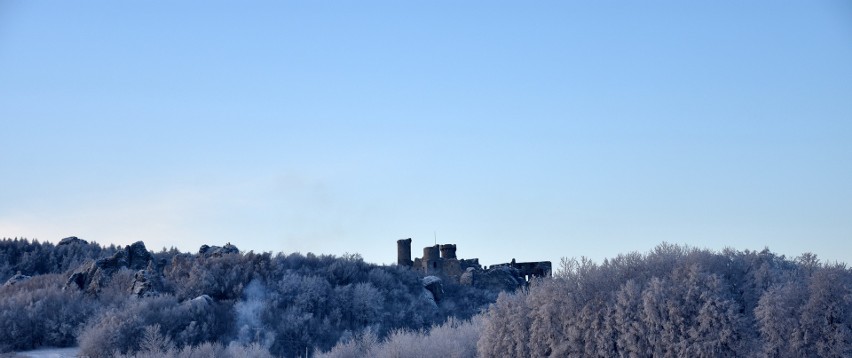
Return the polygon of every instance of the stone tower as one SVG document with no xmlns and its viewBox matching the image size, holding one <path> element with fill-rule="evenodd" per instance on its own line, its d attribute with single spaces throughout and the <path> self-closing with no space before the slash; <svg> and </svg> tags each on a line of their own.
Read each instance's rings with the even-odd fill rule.
<svg viewBox="0 0 852 358">
<path fill-rule="evenodd" d="M 434 246 L 424 247 L 423 252 L 422 262 L 423 268 L 426 273 L 437 273 L 442 271 L 442 263 L 440 257 L 439 244 Z"/>
<path fill-rule="evenodd" d="M 398 257 L 397 264 L 400 266 L 405 266 L 412 267 L 411 252 L 411 246 L 412 238 L 407 239 L 401 239 L 397 241 L 397 245 Z"/>
<path fill-rule="evenodd" d="M 441 258 L 445 260 L 450 259 L 456 259 L 456 245 L 454 244 L 442 244 L 444 245 L 440 245 L 440 252 Z"/>
<path fill-rule="evenodd" d="M 461 264 L 456 255 L 456 244 L 444 244 L 440 246 L 440 251 L 442 262 L 442 266 L 443 274 L 456 280 L 461 276 L 462 272 L 461 268 Z"/>
</svg>

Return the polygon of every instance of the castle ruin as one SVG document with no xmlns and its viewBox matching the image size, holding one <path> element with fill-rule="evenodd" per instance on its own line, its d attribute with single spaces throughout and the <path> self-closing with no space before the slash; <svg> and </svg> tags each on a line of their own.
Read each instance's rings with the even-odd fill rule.
<svg viewBox="0 0 852 358">
<path fill-rule="evenodd" d="M 535 277 L 549 277 L 551 273 L 551 261 L 531 262 L 515 262 L 514 258 L 510 263 L 505 263 L 492 265 L 490 269 L 480 265 L 478 258 L 468 259 L 458 259 L 456 253 L 457 246 L 453 244 L 445 244 L 423 247 L 423 257 L 411 259 L 411 238 L 397 240 L 398 265 L 410 267 L 415 270 L 421 271 L 424 275 L 432 275 L 446 278 L 458 283 L 466 273 L 470 273 L 471 277 L 475 273 L 487 273 L 492 270 L 509 269 L 516 273 L 525 284 Z"/>
</svg>

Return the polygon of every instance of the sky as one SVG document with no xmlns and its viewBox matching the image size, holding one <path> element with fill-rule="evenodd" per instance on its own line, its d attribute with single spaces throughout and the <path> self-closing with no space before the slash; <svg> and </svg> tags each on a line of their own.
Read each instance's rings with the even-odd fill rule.
<svg viewBox="0 0 852 358">
<path fill-rule="evenodd" d="M 483 264 L 586 256 L 596 261 L 633 251 L 646 252 L 662 242 L 712 249 L 769 250 L 792 258 L 811 251 L 824 261 L 852 263 L 852 3 L 845 1 L 329 1 L 0 1 L 0 237 L 23 237 L 54 242 L 71 235 L 99 243 L 125 245 L 142 239 L 151 250 L 171 247 L 194 252 L 203 244 L 234 244 L 244 251 L 330 254 L 359 253 L 369 262 L 388 264 L 396 262 L 396 240 L 411 237 L 414 256 L 433 243 L 457 243 L 459 258 L 479 258 Z"/>
</svg>

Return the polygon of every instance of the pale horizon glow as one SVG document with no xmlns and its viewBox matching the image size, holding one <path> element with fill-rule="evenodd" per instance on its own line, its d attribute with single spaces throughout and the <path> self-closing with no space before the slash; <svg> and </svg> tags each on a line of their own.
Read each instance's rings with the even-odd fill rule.
<svg viewBox="0 0 852 358">
<path fill-rule="evenodd" d="M 662 242 L 712 249 L 769 250 L 792 258 L 810 251 L 824 261 L 852 263 L 852 4 L 836 1 L 596 2 L 273 2 L 233 3 L 213 1 L 80 2 L 8 1 L 0 5 L 0 236 L 55 242 L 70 235 L 104 244 L 126 245 L 142 239 L 150 250 L 172 247 L 195 253 L 200 245 L 233 243 L 243 251 L 328 254 L 359 253 L 370 263 L 395 263 L 396 240 L 411 237 L 413 257 L 435 242 L 457 244 L 459 258 L 479 258 L 482 264 L 585 256 L 597 261 L 634 251 L 646 252 Z"/>
</svg>

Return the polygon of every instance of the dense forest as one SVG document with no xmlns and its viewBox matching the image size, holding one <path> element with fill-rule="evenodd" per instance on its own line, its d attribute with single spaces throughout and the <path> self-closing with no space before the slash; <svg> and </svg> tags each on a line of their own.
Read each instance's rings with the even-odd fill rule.
<svg viewBox="0 0 852 358">
<path fill-rule="evenodd" d="M 341 256 L 240 252 L 231 244 L 223 248 L 203 246 L 199 253 L 181 253 L 174 249 L 151 253 L 140 242 L 125 248 L 107 247 L 70 237 L 56 245 L 21 239 L 3 239 L 0 243 L 0 282 L 6 282 L 0 290 L 0 352 L 22 350 L 43 346 L 61 347 L 79 345 L 82 353 L 93 357 L 140 353 L 154 349 L 168 351 L 256 349 L 287 357 L 331 349 L 334 344 L 368 331 L 382 339 L 395 330 L 422 330 L 450 319 L 467 320 L 495 301 L 499 292 L 444 282 L 444 296 L 439 305 L 433 300 L 425 299 L 421 275 L 407 268 L 369 264 L 356 254 Z M 81 280 L 79 290 L 74 281 L 78 275 L 90 276 Z M 141 279 L 149 289 L 137 291 Z M 139 256 L 151 255 L 137 264 Z"/>
<path fill-rule="evenodd" d="M 769 251 L 706 250 L 663 243 L 647 253 L 628 253 L 598 264 L 584 258 L 563 260 L 552 278 L 538 279 L 512 292 L 499 292 L 445 282 L 440 302 L 424 298 L 423 275 L 406 267 L 367 264 L 357 255 L 336 256 L 239 252 L 234 246 L 204 247 L 197 253 L 181 253 L 174 249 L 149 252 L 141 242 L 121 249 L 69 238 L 55 245 L 22 239 L 2 239 L 0 248 L 0 328 L 0 353 L 44 346 L 79 346 L 82 354 L 91 356 L 158 357 L 228 356 L 421 357 L 479 357 L 528 356 L 577 357 L 676 357 L 687 356 L 852 357 L 852 272 L 843 264 L 825 264 L 809 253 L 790 260 Z"/>
<path fill-rule="evenodd" d="M 768 251 L 738 251 L 731 249 L 715 252 L 663 243 L 646 254 L 635 253 L 625 254 L 598 264 L 586 259 L 564 259 L 553 278 L 534 281 L 528 289 L 502 294 L 486 312 L 466 322 L 449 322 L 421 332 L 399 331 L 382 340 L 371 334 L 365 334 L 352 341 L 341 342 L 324 355 L 328 357 L 405 357 L 458 357 L 744 357 L 852 357 L 852 272 L 843 264 L 822 264 L 814 255 L 806 253 L 792 260 Z"/>
</svg>

